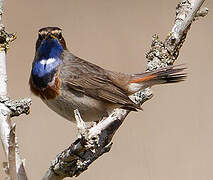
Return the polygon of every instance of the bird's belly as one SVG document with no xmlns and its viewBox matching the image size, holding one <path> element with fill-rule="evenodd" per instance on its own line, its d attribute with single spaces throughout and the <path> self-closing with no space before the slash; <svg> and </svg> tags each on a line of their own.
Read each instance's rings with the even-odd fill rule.
<svg viewBox="0 0 213 180">
<path fill-rule="evenodd" d="M 78 109 L 80 113 L 83 120 L 86 121 L 98 121 L 101 119 L 105 116 L 106 116 L 109 108 L 108 104 L 90 97 L 83 94 L 75 94 L 71 93 L 67 94 L 62 92 L 61 94 L 54 99 L 51 99 L 47 100 L 43 99 L 43 100 L 47 106 L 60 115 L 67 119 L 71 121 L 76 121 L 74 115 L 74 110 Z"/>
</svg>

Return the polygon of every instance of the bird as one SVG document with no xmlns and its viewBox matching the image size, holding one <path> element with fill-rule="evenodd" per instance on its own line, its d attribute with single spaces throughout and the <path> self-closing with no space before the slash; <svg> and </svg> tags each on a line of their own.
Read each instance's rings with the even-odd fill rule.
<svg viewBox="0 0 213 180">
<path fill-rule="evenodd" d="M 66 45 L 65 39 L 62 35 L 62 30 L 58 27 L 43 27 L 38 32 L 38 38 L 36 42 L 35 55 L 32 65 L 31 74 L 29 80 L 30 89 L 34 95 L 38 96 L 48 107 L 69 121 L 75 122 L 74 110 L 78 109 L 84 121 L 88 122 L 99 121 L 104 117 L 108 116 L 115 108 L 120 108 L 132 111 L 142 110 L 140 105 L 133 102 L 129 97 L 131 95 L 139 91 L 157 84 L 174 83 L 182 81 L 186 78 L 186 73 L 181 72 L 186 68 L 178 65 L 175 66 L 171 65 L 154 71 L 131 74 L 124 73 L 107 70 L 101 67 L 76 56 L 69 51 Z"/>
</svg>

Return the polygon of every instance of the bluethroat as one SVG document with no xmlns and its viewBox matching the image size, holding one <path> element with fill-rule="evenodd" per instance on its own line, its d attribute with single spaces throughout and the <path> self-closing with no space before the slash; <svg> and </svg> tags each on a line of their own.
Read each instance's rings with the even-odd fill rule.
<svg viewBox="0 0 213 180">
<path fill-rule="evenodd" d="M 31 74 L 29 82 L 31 90 L 35 95 L 40 97 L 47 106 L 58 114 L 71 121 L 75 121 L 74 114 L 74 110 L 78 109 L 83 119 L 87 121 L 97 121 L 111 112 L 114 108 L 122 108 L 134 111 L 141 109 L 140 105 L 134 103 L 129 97 L 130 95 L 148 87 L 159 84 L 180 82 L 185 79 L 185 74 L 180 72 L 184 70 L 184 67 L 174 66 L 169 66 L 155 71 L 135 74 L 128 74 L 107 70 L 80 58 L 71 53 L 67 48 L 66 43 L 62 35 L 62 30 L 57 27 L 46 27 L 39 30 L 36 45 L 35 57 L 32 66 Z"/>
</svg>

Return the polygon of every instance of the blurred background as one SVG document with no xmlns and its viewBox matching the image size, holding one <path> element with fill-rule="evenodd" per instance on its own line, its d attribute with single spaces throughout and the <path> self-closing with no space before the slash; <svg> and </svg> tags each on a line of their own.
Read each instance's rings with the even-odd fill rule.
<svg viewBox="0 0 213 180">
<path fill-rule="evenodd" d="M 8 32 L 17 32 L 18 39 L 12 44 L 7 56 L 7 67 L 9 82 L 9 94 L 11 98 L 32 97 L 33 101 L 30 115 L 12 119 L 18 124 L 16 129 L 20 147 L 21 157 L 25 159 L 27 173 L 30 180 L 38 180 L 42 177 L 58 153 L 70 145 L 76 138 L 76 125 L 60 117 L 52 111 L 38 98 L 32 95 L 29 89 L 28 83 L 34 52 L 38 29 L 47 26 L 61 26 L 68 47 L 75 55 L 88 60 L 107 69 L 129 73 L 138 72 L 143 72 L 146 66 L 145 52 L 149 51 L 152 35 L 156 33 L 164 40 L 173 25 L 177 1 L 165 0 L 153 1 L 133 0 L 68 0 L 38 0 L 34 1 L 24 0 L 15 1 L 4 0 L 4 15 L 3 20 Z M 212 79 L 213 75 L 212 67 L 213 37 L 213 16 L 211 12 L 213 8 L 213 1 L 207 1 L 205 5 L 210 11 L 208 16 L 194 23 L 188 35 L 176 64 L 185 63 L 188 68 L 188 79 L 183 83 L 153 87 L 154 97 L 143 105 L 144 111 L 130 114 L 113 139 L 114 144 L 111 151 L 92 164 L 89 169 L 76 179 L 82 180 L 90 180 L 94 179 L 111 180 L 120 179 L 127 180 L 131 179 L 140 180 L 213 180 L 212 170 L 213 164 L 213 121 L 212 117 L 213 85 Z M 0 148 L 0 162 L 5 160 L 2 148 Z M 0 168 L 0 180 L 5 176 L 2 168 Z"/>
</svg>

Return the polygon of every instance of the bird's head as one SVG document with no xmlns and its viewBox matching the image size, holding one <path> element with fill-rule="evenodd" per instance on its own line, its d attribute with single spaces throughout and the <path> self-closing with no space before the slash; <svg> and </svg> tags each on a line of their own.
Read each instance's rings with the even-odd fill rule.
<svg viewBox="0 0 213 180">
<path fill-rule="evenodd" d="M 44 27 L 46 28 L 41 28 L 38 33 L 38 38 L 36 44 L 36 52 L 39 49 L 42 44 L 49 44 L 53 46 L 54 45 L 59 48 L 63 48 L 64 50 L 67 49 L 65 40 L 64 39 L 62 35 L 62 30 L 60 28 L 56 27 Z"/>
<path fill-rule="evenodd" d="M 31 71 L 32 78 L 31 78 L 36 87 L 43 87 L 41 88 L 47 87 L 48 83 L 52 82 L 54 79 L 55 74 L 57 73 L 58 67 L 62 64 L 63 60 L 62 54 L 65 49 L 66 51 L 66 44 L 64 39 L 62 36 L 62 31 L 60 28 L 56 27 L 46 27 L 41 29 L 40 29 L 38 33 L 38 38 L 36 44 L 36 51 L 34 60 L 32 66 L 32 73 Z"/>
</svg>

